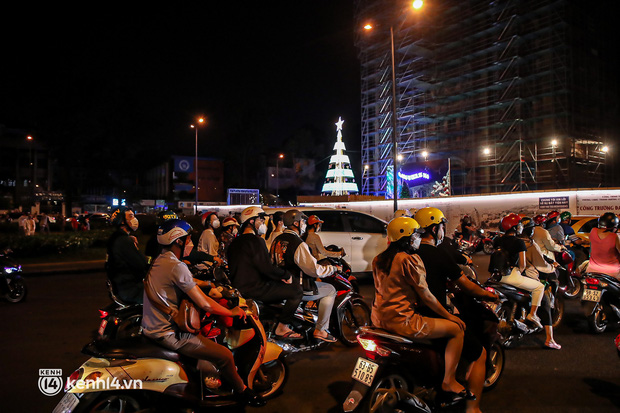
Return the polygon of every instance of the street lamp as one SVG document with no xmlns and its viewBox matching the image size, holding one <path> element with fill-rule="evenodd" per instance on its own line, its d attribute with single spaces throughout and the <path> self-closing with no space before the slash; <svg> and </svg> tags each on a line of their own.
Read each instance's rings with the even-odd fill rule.
<svg viewBox="0 0 620 413">
<path fill-rule="evenodd" d="M 30 147 L 29 148 L 29 166 L 31 167 L 32 177 L 32 181 L 31 181 L 33 185 L 34 186 L 36 182 L 36 176 L 34 167 L 33 156 L 33 137 L 29 134 L 26 138 L 29 143 Z"/>
<path fill-rule="evenodd" d="M 278 199 L 279 195 L 279 161 L 284 158 L 284 154 L 279 154 L 278 158 L 276 160 L 276 196 Z"/>
<path fill-rule="evenodd" d="M 396 135 L 397 121 L 396 93 L 395 54 L 394 27 L 394 21 L 390 25 L 390 40 L 391 62 L 392 92 L 392 140 L 393 150 L 392 154 L 393 168 L 393 206 L 394 212 L 398 210 L 398 192 L 397 187 L 398 165 L 397 161 L 398 157 L 398 139 Z M 415 0 L 412 4 L 412 8 L 419 10 L 423 5 L 423 0 Z M 364 29 L 368 31 L 373 29 L 372 24 L 365 24 Z"/>
<path fill-rule="evenodd" d="M 425 149 L 422 153 L 423 158 L 424 156 L 425 161 L 429 160 L 428 159 L 428 156 L 429 154 Z"/>
<path fill-rule="evenodd" d="M 198 199 L 198 126 L 202 125 L 206 120 L 202 117 L 198 117 L 196 125 L 192 124 L 189 126 L 195 130 L 195 164 L 194 168 L 195 180 L 195 205 L 194 209 L 195 211 L 195 215 L 197 215 Z"/>
</svg>

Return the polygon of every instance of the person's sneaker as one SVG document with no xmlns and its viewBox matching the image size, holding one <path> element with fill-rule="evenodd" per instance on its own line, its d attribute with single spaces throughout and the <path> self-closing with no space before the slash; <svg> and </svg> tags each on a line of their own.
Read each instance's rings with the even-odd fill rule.
<svg viewBox="0 0 620 413">
<path fill-rule="evenodd" d="M 526 318 L 526 319 L 532 323 L 537 327 L 542 329 L 544 327 L 542 326 L 540 318 L 536 315 L 528 314 Z"/>
<path fill-rule="evenodd" d="M 557 350 L 561 349 L 561 345 L 555 342 L 547 342 L 549 343 L 545 343 L 545 347 L 550 349 L 554 349 Z"/>
<path fill-rule="evenodd" d="M 250 388 L 246 387 L 246 388 L 241 395 L 247 405 L 254 407 L 261 407 L 265 405 L 266 401 L 263 399 L 252 390 Z"/>
</svg>

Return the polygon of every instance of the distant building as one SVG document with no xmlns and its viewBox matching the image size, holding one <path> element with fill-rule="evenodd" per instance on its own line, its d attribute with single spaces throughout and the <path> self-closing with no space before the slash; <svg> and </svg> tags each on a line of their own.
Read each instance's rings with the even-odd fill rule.
<svg viewBox="0 0 620 413">
<path fill-rule="evenodd" d="M 374 30 L 358 34 L 356 42 L 361 63 L 362 164 L 366 167 L 362 182 L 361 194 L 388 196 L 388 172 L 393 165 L 392 124 L 392 84 L 390 26 L 394 28 L 397 148 L 403 164 L 425 160 L 450 159 L 452 194 L 460 194 L 613 185 L 613 161 L 618 159 L 618 102 L 617 52 L 610 19 L 602 15 L 599 3 L 558 0 L 446 0 L 430 3 L 421 11 L 411 10 L 410 4 L 384 0 L 358 0 L 356 19 L 359 28 L 372 20 Z"/>
</svg>

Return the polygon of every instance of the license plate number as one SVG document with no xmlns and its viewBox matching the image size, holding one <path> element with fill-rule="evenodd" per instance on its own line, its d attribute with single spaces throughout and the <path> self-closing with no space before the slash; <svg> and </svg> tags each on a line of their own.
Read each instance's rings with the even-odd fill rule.
<svg viewBox="0 0 620 413">
<path fill-rule="evenodd" d="M 375 363 L 368 360 L 360 357 L 358 359 L 352 374 L 352 378 L 368 386 L 371 386 L 379 366 Z"/>
<path fill-rule="evenodd" d="M 105 320 L 102 320 L 99 328 L 98 331 L 99 336 L 102 336 L 104 332 L 107 325 L 107 320 L 103 319 Z"/>
<path fill-rule="evenodd" d="M 600 302 L 602 291 L 598 290 L 589 289 L 585 289 L 582 296 L 582 300 L 596 302 Z"/>
<path fill-rule="evenodd" d="M 53 411 L 53 413 L 71 413 L 79 403 L 79 398 L 75 394 L 71 393 L 66 393 L 58 404 Z"/>
</svg>

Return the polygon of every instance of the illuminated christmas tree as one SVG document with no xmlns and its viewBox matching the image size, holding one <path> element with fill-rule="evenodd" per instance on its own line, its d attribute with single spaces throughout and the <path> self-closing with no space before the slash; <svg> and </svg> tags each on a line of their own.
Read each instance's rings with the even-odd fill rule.
<svg viewBox="0 0 620 413">
<path fill-rule="evenodd" d="M 345 147 L 342 137 L 342 126 L 344 121 L 339 116 L 339 121 L 335 124 L 337 128 L 337 140 L 333 148 L 337 153 L 331 156 L 329 167 L 326 176 L 325 182 L 322 189 L 322 194 L 335 196 L 342 195 L 346 195 L 359 192 L 350 163 L 348 155 L 344 155 Z"/>
</svg>

